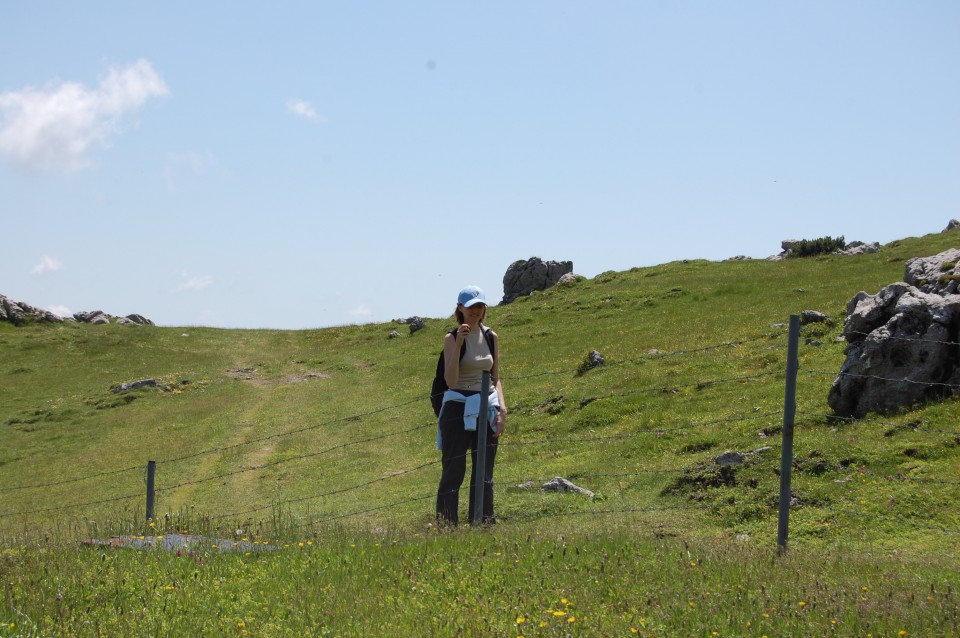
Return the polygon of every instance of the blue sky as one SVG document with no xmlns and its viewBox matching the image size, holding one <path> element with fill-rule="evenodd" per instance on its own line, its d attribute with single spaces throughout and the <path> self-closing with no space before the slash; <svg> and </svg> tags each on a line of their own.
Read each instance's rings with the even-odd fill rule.
<svg viewBox="0 0 960 638">
<path fill-rule="evenodd" d="M 570 260 L 583 276 L 688 258 L 766 257 L 779 252 L 781 239 L 832 236 L 884 242 L 940 231 L 960 213 L 960 3 L 953 1 L 669 2 L 665 1 L 357 2 L 0 2 L 0 294 L 63 313 L 97 309 L 119 315 L 141 313 L 161 325 L 296 329 L 450 315 L 461 286 L 479 284 L 493 303 L 502 297 L 502 274 L 517 259 Z"/>
</svg>

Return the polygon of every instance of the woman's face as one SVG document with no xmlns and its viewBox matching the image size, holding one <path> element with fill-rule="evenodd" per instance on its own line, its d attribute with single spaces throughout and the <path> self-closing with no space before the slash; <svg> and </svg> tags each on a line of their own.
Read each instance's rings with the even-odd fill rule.
<svg viewBox="0 0 960 638">
<path fill-rule="evenodd" d="M 465 307 L 461 306 L 461 310 L 467 323 L 473 324 L 482 320 L 485 316 L 486 306 L 480 302 L 469 307 Z"/>
</svg>

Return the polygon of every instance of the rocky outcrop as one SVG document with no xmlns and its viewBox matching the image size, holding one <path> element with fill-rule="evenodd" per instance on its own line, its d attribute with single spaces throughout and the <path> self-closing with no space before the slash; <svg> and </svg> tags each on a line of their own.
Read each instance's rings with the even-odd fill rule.
<svg viewBox="0 0 960 638">
<path fill-rule="evenodd" d="M 500 304 L 508 304 L 520 297 L 530 295 L 535 291 L 544 290 L 558 284 L 565 275 L 572 274 L 573 268 L 572 261 L 544 261 L 538 257 L 532 257 L 527 260 L 518 260 L 509 266 L 503 278 L 504 296 Z"/>
<path fill-rule="evenodd" d="M 121 325 L 154 325 L 154 322 L 138 314 L 131 314 L 124 317 L 117 317 L 106 313 L 100 310 L 93 311 L 82 311 L 73 314 L 73 317 L 77 322 L 95 325 L 103 325 L 113 323 Z"/>
<path fill-rule="evenodd" d="M 850 256 L 855 255 L 876 253 L 880 251 L 880 244 L 877 242 L 866 243 L 858 241 L 854 241 L 847 244 L 844 249 L 836 251 L 832 254 L 839 255 Z"/>
<path fill-rule="evenodd" d="M 854 241 L 846 244 L 843 249 L 834 251 L 830 254 L 846 256 L 875 253 L 880 251 L 882 246 L 877 242 L 866 243 L 859 241 Z M 794 249 L 800 242 L 800 240 L 788 239 L 781 242 L 781 253 L 768 257 L 768 261 L 779 261 L 791 257 Z"/>
<path fill-rule="evenodd" d="M 18 302 L 10 299 L 3 295 L 0 295 L 0 321 L 7 321 L 16 325 L 21 325 L 26 322 L 33 321 L 56 323 L 64 321 L 61 317 L 49 311 L 34 307 L 24 302 Z"/>
<path fill-rule="evenodd" d="M 410 334 L 417 332 L 425 327 L 425 320 L 418 316 L 414 316 L 404 319 L 395 319 L 394 322 L 403 325 L 408 325 Z"/>
<path fill-rule="evenodd" d="M 891 412 L 927 399 L 955 391 L 960 384 L 960 350 L 957 343 L 960 326 L 960 295 L 956 294 L 959 273 L 960 250 L 952 249 L 931 257 L 911 259 L 906 264 L 904 281 L 890 284 L 873 296 L 861 291 L 849 301 L 843 333 L 847 342 L 846 359 L 828 394 L 829 405 L 838 415 L 860 417 L 870 412 Z"/>
<path fill-rule="evenodd" d="M 16 302 L 0 294 L 0 321 L 7 321 L 19 326 L 31 322 L 60 323 L 65 320 L 55 313 L 32 306 L 24 302 Z M 133 314 L 122 317 L 116 317 L 96 309 L 96 311 L 80 312 L 74 313 L 72 319 L 78 322 L 93 324 L 107 324 L 112 323 L 132 325 L 154 325 L 154 322 L 139 314 Z"/>
</svg>

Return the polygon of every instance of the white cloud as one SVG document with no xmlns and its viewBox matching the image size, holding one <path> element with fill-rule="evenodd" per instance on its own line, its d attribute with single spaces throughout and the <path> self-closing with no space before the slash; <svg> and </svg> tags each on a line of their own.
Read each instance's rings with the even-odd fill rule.
<svg viewBox="0 0 960 638">
<path fill-rule="evenodd" d="M 72 316 L 73 312 L 68 308 L 62 305 L 55 305 L 47 307 L 47 310 L 61 317 L 67 317 Z"/>
<path fill-rule="evenodd" d="M 32 87 L 0 93 L 0 154 L 20 169 L 35 171 L 80 170 L 90 165 L 86 155 L 93 145 L 105 145 L 110 136 L 116 132 L 123 117 L 141 108 L 149 98 L 168 95 L 169 91 L 164 81 L 154 70 L 148 61 L 142 59 L 128 66 L 111 68 L 96 88 L 89 88 L 80 83 L 55 81 L 40 89 Z"/>
<path fill-rule="evenodd" d="M 298 116 L 308 119 L 317 120 L 317 119 L 324 120 L 317 113 L 311 103 L 303 100 L 291 99 L 287 105 L 288 111 Z"/>
<path fill-rule="evenodd" d="M 364 319 L 369 317 L 373 315 L 373 311 L 370 307 L 365 304 L 362 304 L 347 312 L 349 316 L 360 319 Z"/>
<path fill-rule="evenodd" d="M 35 265 L 31 272 L 34 275 L 41 276 L 51 272 L 62 270 L 62 263 L 58 260 L 48 256 L 44 256 L 37 265 Z"/>
<path fill-rule="evenodd" d="M 183 280 L 180 284 L 173 289 L 172 293 L 178 293 L 193 290 L 201 290 L 206 288 L 214 283 L 213 277 L 208 275 L 200 276 L 193 276 L 183 272 L 181 276 Z"/>
</svg>

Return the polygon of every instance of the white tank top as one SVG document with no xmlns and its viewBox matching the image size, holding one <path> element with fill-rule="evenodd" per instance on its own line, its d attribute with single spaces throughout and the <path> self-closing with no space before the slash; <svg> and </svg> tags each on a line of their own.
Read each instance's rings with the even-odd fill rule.
<svg viewBox="0 0 960 638">
<path fill-rule="evenodd" d="M 471 331 L 464 342 L 466 346 L 466 351 L 460 362 L 457 389 L 473 391 L 481 391 L 482 383 L 482 371 L 491 372 L 493 365 L 493 354 L 490 350 L 482 329 Z"/>
</svg>

